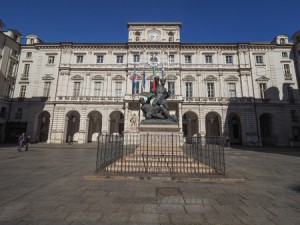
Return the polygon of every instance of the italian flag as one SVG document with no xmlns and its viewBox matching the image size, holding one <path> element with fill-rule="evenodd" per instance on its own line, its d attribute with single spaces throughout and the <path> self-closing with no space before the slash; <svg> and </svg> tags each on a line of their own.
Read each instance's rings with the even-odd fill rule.
<svg viewBox="0 0 300 225">
<path fill-rule="evenodd" d="M 154 65 L 153 70 L 153 77 L 152 88 L 155 92 L 156 88 L 156 84 L 154 79 L 156 76 L 156 68 Z"/>
</svg>

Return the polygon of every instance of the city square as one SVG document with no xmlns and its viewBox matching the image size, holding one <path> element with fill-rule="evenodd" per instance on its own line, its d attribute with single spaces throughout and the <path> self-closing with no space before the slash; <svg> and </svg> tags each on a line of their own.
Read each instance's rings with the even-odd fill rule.
<svg viewBox="0 0 300 225">
<path fill-rule="evenodd" d="M 162 175 L 150 176 L 146 174 L 133 176 L 124 174 L 115 174 L 109 175 L 95 172 L 96 164 L 96 144 L 40 144 L 31 144 L 29 152 L 17 152 L 17 145 L 1 145 L 0 150 L 0 224 L 128 224 L 249 224 L 294 225 L 299 224 L 300 213 L 299 180 L 298 170 L 300 152 L 295 148 L 271 148 L 234 146 L 230 148 L 225 147 L 226 174 L 213 176 L 166 176 Z"/>
</svg>

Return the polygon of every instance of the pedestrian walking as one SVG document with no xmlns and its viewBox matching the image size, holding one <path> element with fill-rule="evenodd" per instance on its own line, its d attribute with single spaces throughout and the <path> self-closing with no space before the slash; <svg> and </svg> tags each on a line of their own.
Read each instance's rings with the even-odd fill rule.
<svg viewBox="0 0 300 225">
<path fill-rule="evenodd" d="M 26 148 L 25 151 L 28 151 L 30 144 L 31 138 L 29 134 L 26 138 L 25 144 Z"/>
<path fill-rule="evenodd" d="M 227 137 L 225 141 L 225 142 L 228 148 L 229 146 L 230 148 L 230 140 L 228 136 Z"/>
<path fill-rule="evenodd" d="M 19 136 L 18 141 L 18 151 L 21 152 L 23 147 L 24 147 L 25 139 L 25 133 L 23 133 Z"/>
<path fill-rule="evenodd" d="M 67 139 L 69 146 L 71 144 L 71 140 L 72 138 L 70 134 L 68 137 L 68 141 Z"/>
</svg>

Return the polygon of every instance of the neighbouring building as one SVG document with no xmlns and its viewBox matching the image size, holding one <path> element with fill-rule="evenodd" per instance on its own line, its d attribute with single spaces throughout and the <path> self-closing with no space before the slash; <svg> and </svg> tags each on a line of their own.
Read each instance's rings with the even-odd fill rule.
<svg viewBox="0 0 300 225">
<path fill-rule="evenodd" d="M 27 35 L 26 44 L 21 46 L 20 62 L 7 130 L 7 139 L 13 139 L 16 134 L 15 128 L 20 123 L 35 142 L 61 143 L 67 141 L 68 136 L 79 143 L 93 142 L 99 133 L 138 133 L 139 121 L 144 118 L 139 109 L 140 92 L 150 92 L 153 70 L 149 65 L 157 62 L 156 75 L 165 77 L 167 89 L 171 91 L 171 96 L 168 102 L 171 114 L 176 114 L 179 119 L 178 126 L 188 142 L 193 135 L 210 136 L 229 136 L 232 143 L 247 145 L 273 145 L 284 146 L 289 145 L 289 139 L 293 136 L 295 145 L 300 143 L 300 99 L 296 69 L 299 64 L 299 33 L 294 35 L 294 43 L 290 42 L 287 35 L 279 35 L 271 42 L 229 43 L 181 43 L 181 23 L 128 23 L 128 41 L 123 43 L 73 43 L 69 42 L 53 43 L 43 43 L 36 35 Z M 133 80 L 134 67 L 136 67 L 137 85 L 134 89 Z M 137 124 L 132 122 L 134 117 L 138 118 Z"/>
<path fill-rule="evenodd" d="M 0 142 L 3 142 L 6 136 L 5 132 L 10 113 L 11 100 L 13 92 L 15 85 L 17 68 L 19 63 L 19 57 L 21 49 L 20 43 L 23 36 L 17 31 L 13 29 L 9 29 L 3 32 L 4 24 L 0 19 Z M 13 127 L 10 127 L 10 130 L 13 130 Z M 26 129 L 26 125 L 22 128 Z M 19 130 L 20 126 L 17 129 Z"/>
</svg>

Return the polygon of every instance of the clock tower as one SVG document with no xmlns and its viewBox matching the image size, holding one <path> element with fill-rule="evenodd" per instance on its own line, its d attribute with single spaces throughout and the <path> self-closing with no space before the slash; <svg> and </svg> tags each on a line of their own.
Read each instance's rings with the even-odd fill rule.
<svg viewBox="0 0 300 225">
<path fill-rule="evenodd" d="M 181 26 L 182 24 L 178 22 L 129 22 L 128 25 L 128 42 L 180 42 L 180 32 Z"/>
</svg>

